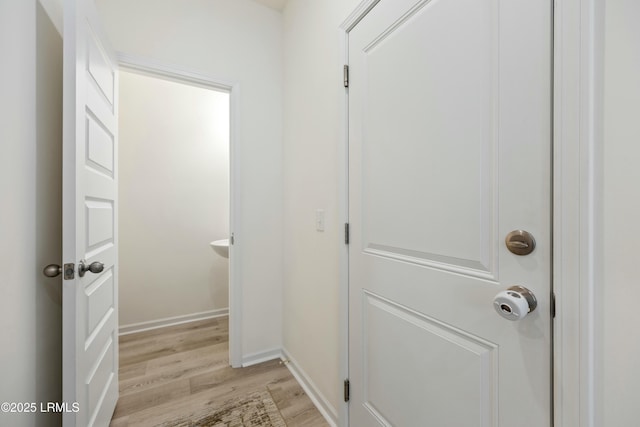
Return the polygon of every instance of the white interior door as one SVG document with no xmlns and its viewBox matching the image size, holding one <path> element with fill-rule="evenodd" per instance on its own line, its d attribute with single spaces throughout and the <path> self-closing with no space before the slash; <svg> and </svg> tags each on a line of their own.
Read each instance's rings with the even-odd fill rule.
<svg viewBox="0 0 640 427">
<path fill-rule="evenodd" d="M 117 64 L 101 29 L 93 0 L 69 0 L 64 3 L 64 77 L 63 210 L 63 261 L 75 264 L 74 279 L 63 280 L 63 398 L 66 403 L 78 402 L 79 412 L 67 411 L 63 416 L 64 426 L 105 426 L 109 424 L 118 396 L 117 269 Z M 80 269 L 81 259 L 88 266 L 95 262 L 104 264 L 101 272 L 86 272 L 81 278 Z"/>
<path fill-rule="evenodd" d="M 349 33 L 349 212 L 351 227 L 349 282 L 349 372 L 351 385 L 350 426 L 446 427 L 497 426 L 540 427 L 551 423 L 551 194 L 551 1 L 509 0 L 381 0 Z M 525 286 L 537 296 L 537 308 L 519 321 L 506 320 L 494 310 L 494 296 L 512 285 Z M 511 230 L 524 229 L 534 235 L 537 245 L 530 255 L 515 255 L 506 248 L 505 237 Z"/>
</svg>

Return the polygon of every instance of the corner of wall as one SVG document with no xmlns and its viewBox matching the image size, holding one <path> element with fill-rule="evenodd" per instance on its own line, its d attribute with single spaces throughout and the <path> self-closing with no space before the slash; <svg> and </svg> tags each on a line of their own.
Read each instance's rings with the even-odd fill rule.
<svg viewBox="0 0 640 427">
<path fill-rule="evenodd" d="M 305 372 L 296 360 L 288 353 L 286 349 L 282 349 L 282 356 L 283 362 L 298 382 L 327 422 L 332 427 L 337 427 L 338 423 L 338 413 L 336 409 L 320 390 L 309 375 Z"/>
</svg>

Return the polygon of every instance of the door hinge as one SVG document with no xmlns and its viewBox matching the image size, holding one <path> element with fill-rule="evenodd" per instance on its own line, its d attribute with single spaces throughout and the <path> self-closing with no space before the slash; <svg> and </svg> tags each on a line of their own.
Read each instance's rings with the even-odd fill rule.
<svg viewBox="0 0 640 427">
<path fill-rule="evenodd" d="M 350 398 L 350 381 L 347 379 L 345 379 L 344 382 L 344 400 L 345 402 L 349 402 Z"/>
<path fill-rule="evenodd" d="M 551 317 L 554 318 L 556 317 L 556 298 L 555 293 L 552 292 L 551 295 Z"/>
<path fill-rule="evenodd" d="M 349 243 L 349 223 L 345 223 L 344 234 L 345 234 L 344 241 L 347 246 Z"/>
<path fill-rule="evenodd" d="M 348 88 L 349 86 L 349 67 L 348 65 L 344 65 L 343 72 L 343 83 L 345 88 Z"/>
</svg>

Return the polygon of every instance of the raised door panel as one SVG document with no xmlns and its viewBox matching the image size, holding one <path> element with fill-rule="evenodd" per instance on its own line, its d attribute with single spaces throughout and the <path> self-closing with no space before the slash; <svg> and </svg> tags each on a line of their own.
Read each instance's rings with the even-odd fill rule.
<svg viewBox="0 0 640 427">
<path fill-rule="evenodd" d="M 363 297 L 363 367 L 364 371 L 363 404 L 372 419 L 381 425 L 408 426 L 495 426 L 498 383 L 498 349 L 496 345 L 418 312 L 406 308 L 369 292 L 364 292 Z M 452 401 L 462 409 L 452 412 Z"/>
<path fill-rule="evenodd" d="M 496 150 L 496 75 L 497 45 L 495 21 L 496 7 L 494 0 L 420 1 L 407 13 L 367 36 L 371 41 L 362 48 L 358 71 L 364 80 L 362 91 L 362 138 L 366 142 L 359 153 L 362 172 L 362 230 L 364 249 L 370 253 L 488 278 L 494 278 L 496 262 L 495 234 L 496 212 L 495 178 Z"/>
</svg>

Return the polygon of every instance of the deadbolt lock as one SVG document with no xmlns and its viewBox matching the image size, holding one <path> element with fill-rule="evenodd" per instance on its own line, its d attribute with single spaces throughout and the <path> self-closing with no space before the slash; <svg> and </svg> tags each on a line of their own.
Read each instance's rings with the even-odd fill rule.
<svg viewBox="0 0 640 427">
<path fill-rule="evenodd" d="M 533 252 L 536 245 L 535 240 L 532 234 L 524 230 L 514 230 L 507 235 L 505 239 L 505 243 L 509 251 L 517 255 L 527 255 Z"/>
</svg>

